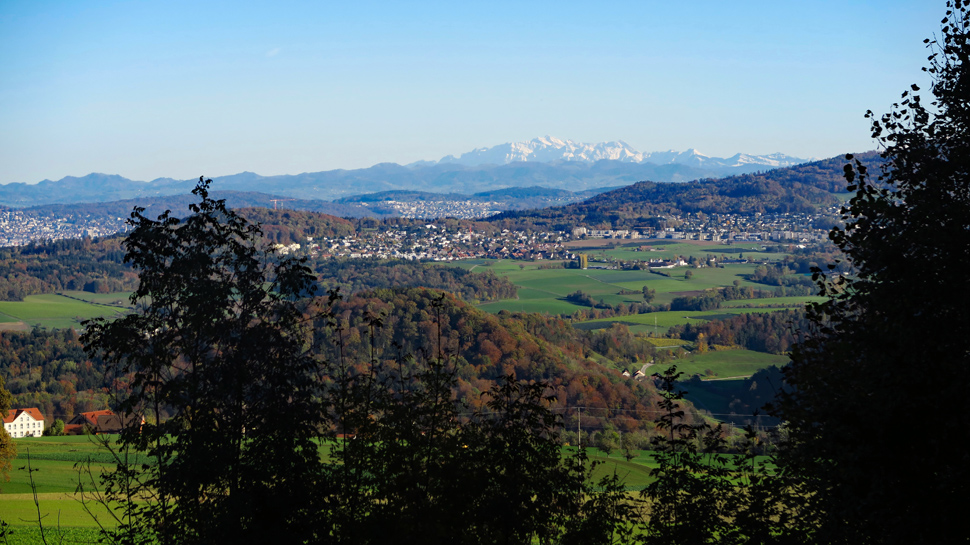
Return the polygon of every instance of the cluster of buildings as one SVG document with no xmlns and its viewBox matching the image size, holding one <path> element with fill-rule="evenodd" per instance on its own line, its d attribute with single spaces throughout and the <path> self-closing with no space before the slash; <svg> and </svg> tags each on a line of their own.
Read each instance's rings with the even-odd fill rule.
<svg viewBox="0 0 970 545">
<path fill-rule="evenodd" d="M 441 222 L 428 224 L 426 236 L 414 237 L 413 231 L 391 230 L 380 232 L 362 232 L 352 237 L 309 241 L 304 250 L 337 256 L 443 260 L 479 257 L 516 257 L 515 250 L 523 250 L 523 238 L 534 243 L 536 236 L 544 242 L 582 238 L 638 239 L 645 238 L 663 238 L 679 240 L 702 240 L 714 242 L 778 242 L 810 244 L 827 240 L 828 227 L 836 211 L 828 210 L 813 214 L 759 214 L 749 215 L 696 213 L 647 219 L 647 225 L 624 229 L 615 229 L 604 226 L 577 226 L 569 233 L 549 233 L 503 232 L 499 237 L 482 233 L 445 233 Z M 125 228 L 125 219 L 118 217 L 86 214 L 61 216 L 32 214 L 28 210 L 0 210 L 0 246 L 19 246 L 33 241 L 102 236 L 113 234 Z M 494 202 L 464 201 L 388 201 L 387 205 L 403 216 L 411 218 L 457 218 L 486 217 L 499 211 Z M 295 253 L 301 250 L 301 244 L 292 244 L 279 247 L 281 253 Z"/>
<path fill-rule="evenodd" d="M 565 232 L 545 232 L 535 233 L 505 230 L 491 234 L 466 230 L 449 229 L 433 224 L 427 224 L 418 230 L 393 230 L 363 232 L 350 236 L 308 240 L 307 253 L 312 256 L 325 258 L 330 257 L 365 258 L 445 261 L 480 258 L 550 259 L 567 259 L 571 257 L 562 244 L 571 239 Z"/>
<path fill-rule="evenodd" d="M 76 415 L 65 424 L 63 432 L 66 435 L 80 435 L 86 433 L 103 434 L 119 433 L 126 423 L 122 417 L 109 410 L 101 410 L 81 413 Z M 4 430 L 13 438 L 42 437 L 46 428 L 44 415 L 35 407 L 30 408 L 10 409 L 3 417 Z"/>
<path fill-rule="evenodd" d="M 41 241 L 105 236 L 115 234 L 125 228 L 125 218 L 91 215 L 69 215 L 65 216 L 37 215 L 24 210 L 0 210 L 0 247 L 26 245 L 33 241 Z"/>
<path fill-rule="evenodd" d="M 647 226 L 630 229 L 597 229 L 580 226 L 573 229 L 571 235 L 575 238 L 655 239 L 698 240 L 720 243 L 737 242 L 778 242 L 808 244 L 823 242 L 827 240 L 829 222 L 821 221 L 825 214 L 756 214 L 752 216 L 728 214 L 689 214 L 685 216 L 657 218 L 650 222 L 658 226 Z M 823 224 L 825 228 L 815 228 L 815 224 Z"/>
<path fill-rule="evenodd" d="M 432 219 L 449 217 L 463 219 L 485 218 L 499 213 L 505 208 L 499 202 L 487 202 L 467 200 L 463 201 L 389 201 L 380 203 L 392 209 L 400 216 L 415 219 Z"/>
</svg>

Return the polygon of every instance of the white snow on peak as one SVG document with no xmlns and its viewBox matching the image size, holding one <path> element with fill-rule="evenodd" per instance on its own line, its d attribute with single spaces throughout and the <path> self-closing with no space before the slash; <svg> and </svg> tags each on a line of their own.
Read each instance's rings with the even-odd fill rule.
<svg viewBox="0 0 970 545">
<path fill-rule="evenodd" d="M 776 153 L 762 156 L 739 153 L 727 159 L 707 156 L 692 148 L 682 152 L 673 150 L 644 153 L 638 151 L 628 144 L 620 140 L 593 144 L 558 138 L 549 135 L 524 142 L 507 143 L 491 147 L 482 147 L 462 154 L 458 157 L 451 155 L 442 158 L 438 163 L 454 163 L 472 166 L 484 164 L 506 164 L 514 162 L 534 162 L 577 161 L 590 163 L 606 159 L 626 162 L 664 164 L 679 164 L 704 168 L 725 168 L 764 165 L 767 169 L 804 163 L 809 160 Z"/>
</svg>

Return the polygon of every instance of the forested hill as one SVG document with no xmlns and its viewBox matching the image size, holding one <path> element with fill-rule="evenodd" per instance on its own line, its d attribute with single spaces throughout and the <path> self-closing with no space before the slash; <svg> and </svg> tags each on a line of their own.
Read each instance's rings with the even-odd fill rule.
<svg viewBox="0 0 970 545">
<path fill-rule="evenodd" d="M 535 314 L 513 315 L 506 312 L 491 316 L 449 294 L 430 289 L 399 288 L 376 290 L 347 297 L 337 302 L 334 311 L 343 328 L 338 337 L 321 326 L 316 351 L 332 361 L 342 357 L 348 367 L 364 368 L 371 357 L 369 317 L 383 315 L 383 326 L 375 330 L 376 356 L 386 365 L 408 364 L 404 356 L 433 357 L 437 351 L 439 318 L 443 352 L 450 358 L 459 379 L 455 395 L 473 407 L 482 403 L 481 393 L 490 390 L 504 375 L 513 374 L 520 380 L 548 382 L 557 398 L 556 409 L 570 419 L 575 406 L 600 410 L 583 412 L 583 430 L 601 429 L 608 422 L 623 431 L 652 431 L 658 394 L 651 381 L 638 381 L 622 376 L 619 369 L 607 368 L 588 359 L 589 347 L 613 353 L 622 364 L 639 366 L 656 355 L 653 346 L 632 336 L 623 328 L 591 332 L 578 331 L 561 319 Z M 37 406 L 50 417 L 65 419 L 78 412 L 107 408 L 110 393 L 127 387 L 129 377 L 106 378 L 105 362 L 85 354 L 74 330 L 34 330 L 27 332 L 0 332 L 0 376 L 5 376 L 15 406 Z M 691 422 L 700 418 L 689 403 L 683 403 Z M 600 347 L 605 343 L 614 348 L 611 352 Z"/>
<path fill-rule="evenodd" d="M 575 329 L 565 320 L 538 314 L 513 314 L 506 312 L 492 315 L 462 301 L 450 294 L 421 288 L 397 288 L 364 292 L 338 302 L 334 310 L 342 328 L 343 354 L 353 354 L 361 366 L 369 359 L 371 343 L 370 318 L 381 315 L 383 325 L 373 332 L 376 358 L 395 364 L 405 355 L 434 357 L 439 348 L 439 326 L 442 353 L 452 359 L 458 378 L 458 397 L 473 406 L 482 402 L 481 395 L 505 375 L 514 374 L 519 380 L 547 382 L 557 397 L 556 406 L 571 415 L 567 408 L 584 407 L 612 410 L 610 415 L 603 411 L 583 417 L 583 425 L 593 427 L 594 416 L 607 417 L 611 423 L 626 431 L 651 427 L 659 396 L 650 380 L 640 382 L 623 376 L 620 369 L 611 369 L 590 361 L 587 345 L 597 346 L 598 335 L 615 334 L 602 332 L 588 333 Z M 653 347 L 624 361 L 623 365 L 638 367 L 653 357 Z M 331 358 L 340 358 L 340 347 L 332 343 L 324 354 Z M 631 335 L 621 341 L 611 339 L 614 345 L 635 343 Z M 687 419 L 694 420 L 698 416 L 692 412 Z"/>
<path fill-rule="evenodd" d="M 174 215 L 181 217 L 189 214 L 189 205 L 197 200 L 194 196 L 187 192 L 175 195 L 159 196 L 148 196 L 117 201 L 62 204 L 48 204 L 35 206 L 25 209 L 38 217 L 56 217 L 85 216 L 127 218 L 134 207 L 139 206 L 145 209 L 144 215 L 154 217 L 167 210 L 172 210 Z M 274 202 L 282 203 L 285 208 L 309 211 L 343 217 L 382 217 L 387 214 L 353 203 L 335 203 L 319 200 L 286 199 L 276 195 L 258 192 L 226 191 L 212 191 L 213 198 L 224 199 L 231 208 L 258 207 L 272 207 Z"/>
<path fill-rule="evenodd" d="M 581 203 L 538 210 L 504 212 L 488 219 L 506 226 L 526 224 L 561 230 L 580 225 L 626 228 L 642 225 L 645 219 L 650 217 L 702 212 L 706 214 L 810 213 L 821 207 L 837 204 L 838 199 L 832 194 L 845 191 L 843 168 L 846 162 L 842 155 L 830 159 L 762 172 L 719 179 L 709 179 L 677 184 L 646 181 L 595 196 Z M 867 152 L 855 156 L 873 167 L 881 161 L 876 152 Z"/>
<path fill-rule="evenodd" d="M 332 238 L 353 235 L 358 227 L 350 220 L 322 213 L 291 210 L 277 210 L 265 208 L 240 208 L 239 213 L 251 222 L 260 224 L 266 240 L 278 243 L 305 243 L 307 235 L 314 238 L 328 237 Z"/>
</svg>

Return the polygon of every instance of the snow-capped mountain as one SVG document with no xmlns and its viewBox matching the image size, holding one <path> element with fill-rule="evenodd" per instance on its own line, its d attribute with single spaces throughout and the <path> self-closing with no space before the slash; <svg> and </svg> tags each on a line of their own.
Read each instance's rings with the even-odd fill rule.
<svg viewBox="0 0 970 545">
<path fill-rule="evenodd" d="M 739 153 L 729 158 L 722 158 L 707 156 L 692 148 L 682 152 L 668 151 L 644 153 L 639 152 L 623 141 L 615 141 L 592 144 L 546 136 L 526 142 L 507 143 L 488 148 L 482 147 L 457 156 L 449 155 L 438 161 L 422 161 L 408 166 L 426 166 L 434 164 L 457 164 L 471 166 L 490 164 L 506 164 L 514 162 L 536 162 L 549 163 L 559 161 L 576 161 L 590 163 L 605 159 L 632 163 L 677 164 L 703 168 L 719 168 L 754 167 L 776 168 L 808 162 L 812 159 L 794 157 L 779 153 L 767 155 L 752 155 Z"/>
</svg>

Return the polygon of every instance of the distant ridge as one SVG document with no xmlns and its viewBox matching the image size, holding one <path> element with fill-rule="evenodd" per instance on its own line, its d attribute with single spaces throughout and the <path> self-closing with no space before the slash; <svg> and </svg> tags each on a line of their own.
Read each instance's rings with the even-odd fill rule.
<svg viewBox="0 0 970 545">
<path fill-rule="evenodd" d="M 262 176 L 251 171 L 213 178 L 213 189 L 222 191 L 261 192 L 294 199 L 330 201 L 354 195 L 392 191 L 447 193 L 473 195 L 513 188 L 537 187 L 576 192 L 630 185 L 639 181 L 678 182 L 756 172 L 801 163 L 807 160 L 780 154 L 762 156 L 739 154 L 726 159 L 705 156 L 695 150 L 641 153 L 622 141 L 588 144 L 544 136 L 528 142 L 512 143 L 470 151 L 458 157 L 448 156 L 439 161 L 424 161 L 404 166 L 393 163 L 381 163 L 365 169 L 324 171 L 291 175 Z M 160 178 L 147 182 L 130 180 L 119 175 L 93 173 L 82 177 L 69 176 L 57 181 L 45 180 L 36 184 L 16 183 L 0 185 L 0 206 L 20 208 L 51 204 L 70 204 L 103 202 L 187 194 L 198 179 L 180 180 Z"/>
<path fill-rule="evenodd" d="M 727 158 L 710 157 L 690 148 L 684 152 L 668 151 L 642 153 L 620 140 L 593 144 L 547 136 L 525 142 L 507 143 L 489 148 L 478 148 L 456 157 L 449 155 L 438 161 L 421 161 L 408 166 L 430 166 L 436 164 L 459 164 L 467 166 L 477 166 L 485 164 L 507 164 L 517 162 L 540 162 L 573 161 L 589 163 L 605 160 L 636 163 L 677 164 L 705 168 L 739 168 L 750 167 L 775 168 L 800 164 L 814 160 L 814 158 L 800 158 L 778 153 L 767 155 L 752 155 L 739 153 Z"/>
</svg>

